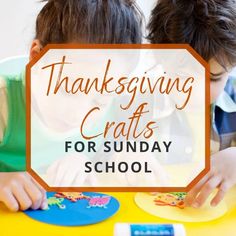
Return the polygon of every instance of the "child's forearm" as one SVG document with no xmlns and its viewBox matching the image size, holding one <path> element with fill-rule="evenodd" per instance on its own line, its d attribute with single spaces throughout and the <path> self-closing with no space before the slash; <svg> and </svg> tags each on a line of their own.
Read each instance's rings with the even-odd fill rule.
<svg viewBox="0 0 236 236">
<path fill-rule="evenodd" d="M 7 100 L 7 94 L 5 81 L 4 79 L 0 77 L 0 142 L 2 141 L 4 134 L 5 129 L 6 129 L 8 117 Z"/>
</svg>

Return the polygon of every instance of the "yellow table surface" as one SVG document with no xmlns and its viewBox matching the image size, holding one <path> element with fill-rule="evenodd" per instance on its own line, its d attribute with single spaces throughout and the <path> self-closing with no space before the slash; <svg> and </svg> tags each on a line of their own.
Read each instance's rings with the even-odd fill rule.
<svg viewBox="0 0 236 236">
<path fill-rule="evenodd" d="M 38 236 L 65 236 L 70 235 L 77 236 L 109 236 L 113 235 L 114 224 L 118 222 L 145 223 L 180 223 L 178 222 L 170 221 L 152 216 L 146 213 L 137 207 L 134 201 L 135 193 L 107 193 L 117 198 L 120 202 L 121 206 L 119 212 L 111 218 L 101 223 L 94 225 L 79 227 L 63 227 L 44 224 L 31 219 L 22 213 L 10 213 L 4 206 L 0 204 L 0 236 L 20 236 L 22 235 L 27 236 L 31 235 Z M 226 196 L 226 200 L 229 210 L 224 216 L 214 221 L 201 223 L 183 223 L 186 229 L 188 236 L 203 236 L 207 235 L 214 236 L 231 236 L 236 235 L 236 189 L 234 189 Z"/>
</svg>

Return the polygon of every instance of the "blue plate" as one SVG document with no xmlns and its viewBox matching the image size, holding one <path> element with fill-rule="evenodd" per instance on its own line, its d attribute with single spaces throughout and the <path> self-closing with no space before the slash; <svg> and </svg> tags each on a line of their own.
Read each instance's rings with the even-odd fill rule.
<svg viewBox="0 0 236 236">
<path fill-rule="evenodd" d="M 28 210 L 24 212 L 29 217 L 38 221 L 49 224 L 63 226 L 80 226 L 94 224 L 101 222 L 109 218 L 115 214 L 119 209 L 119 202 L 114 198 L 110 196 L 110 201 L 106 207 L 89 207 L 89 200 L 85 199 L 79 200 L 76 202 L 72 202 L 66 199 L 62 203 L 65 207 L 65 209 L 60 209 L 57 205 L 49 206 L 50 210 Z M 89 197 L 106 196 L 108 195 L 97 193 L 89 193 L 84 193 L 84 195 Z M 48 198 L 53 197 L 56 193 L 48 193 Z"/>
</svg>

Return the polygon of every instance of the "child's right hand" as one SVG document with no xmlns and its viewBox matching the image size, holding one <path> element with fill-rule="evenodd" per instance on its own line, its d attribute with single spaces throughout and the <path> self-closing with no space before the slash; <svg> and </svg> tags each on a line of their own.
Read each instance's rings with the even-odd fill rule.
<svg viewBox="0 0 236 236">
<path fill-rule="evenodd" d="M 205 203 L 209 196 L 213 193 L 216 188 L 218 190 L 211 201 L 211 206 L 217 206 L 223 199 L 225 195 L 232 187 L 236 185 L 236 147 L 231 147 L 218 152 L 214 154 L 211 158 L 211 168 L 207 175 L 202 179 L 190 190 L 185 199 L 185 203 L 187 206 L 191 206 L 195 208 L 200 208 Z"/>
<path fill-rule="evenodd" d="M 8 208 L 10 210 L 15 212 L 20 210 L 22 211 L 26 210 L 30 208 L 35 210 L 40 208 L 45 209 L 48 207 L 47 202 L 46 191 L 38 184 L 36 182 L 28 173 L 24 172 L 16 172 L 8 173 L 2 172 L 4 173 L 0 173 L 0 202 L 3 202 Z"/>
</svg>

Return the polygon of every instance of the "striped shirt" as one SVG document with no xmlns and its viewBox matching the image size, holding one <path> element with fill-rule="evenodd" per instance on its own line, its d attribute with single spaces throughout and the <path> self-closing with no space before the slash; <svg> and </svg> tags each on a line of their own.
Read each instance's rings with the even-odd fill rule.
<svg viewBox="0 0 236 236">
<path fill-rule="evenodd" d="M 230 77 L 223 92 L 219 97 L 216 102 L 212 107 L 212 119 L 211 142 L 211 149 L 212 153 L 215 153 L 226 148 L 236 146 L 236 77 Z"/>
</svg>

